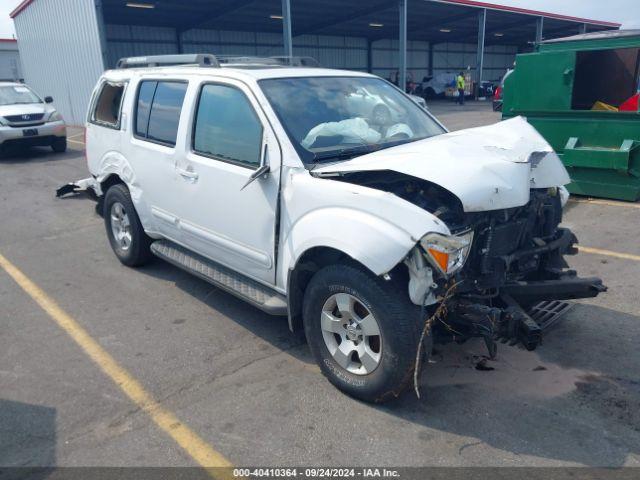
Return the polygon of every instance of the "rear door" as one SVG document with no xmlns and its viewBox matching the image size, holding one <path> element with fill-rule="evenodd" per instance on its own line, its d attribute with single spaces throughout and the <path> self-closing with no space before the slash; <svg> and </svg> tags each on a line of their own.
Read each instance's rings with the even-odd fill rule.
<svg viewBox="0 0 640 480">
<path fill-rule="evenodd" d="M 132 166 L 134 187 L 132 195 L 141 216 L 146 230 L 159 233 L 175 241 L 180 241 L 181 237 L 177 217 L 172 210 L 173 203 L 170 199 L 179 180 L 175 167 L 178 158 L 183 150 L 184 134 L 181 130 L 181 115 L 188 84 L 186 80 L 178 78 L 172 79 L 143 78 L 137 85 L 133 109 L 132 125 L 127 152 L 128 159 Z"/>
<path fill-rule="evenodd" d="M 276 212 L 278 201 L 281 154 L 276 137 L 265 115 L 249 87 L 241 82 L 230 79 L 206 81 L 192 88 L 193 100 L 187 103 L 193 106 L 188 124 L 186 155 L 179 157 L 176 167 L 180 179 L 177 183 L 175 193 L 171 195 L 169 210 L 178 217 L 183 241 L 186 246 L 203 255 L 257 280 L 272 284 L 275 279 Z M 270 166 L 270 172 L 249 183 L 251 177 L 265 160 Z"/>
<path fill-rule="evenodd" d="M 90 106 L 86 125 L 85 140 L 85 146 L 89 170 L 93 173 L 100 170 L 99 164 L 109 152 L 120 152 L 122 147 L 122 131 L 127 123 L 123 111 L 123 101 L 128 85 L 128 81 L 117 81 L 103 80 L 96 88 Z"/>
</svg>

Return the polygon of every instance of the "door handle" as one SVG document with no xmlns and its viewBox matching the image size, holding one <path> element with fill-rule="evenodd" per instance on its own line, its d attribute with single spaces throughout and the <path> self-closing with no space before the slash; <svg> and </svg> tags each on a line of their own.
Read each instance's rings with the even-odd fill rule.
<svg viewBox="0 0 640 480">
<path fill-rule="evenodd" d="M 195 181 L 199 178 L 199 174 L 195 172 L 191 166 L 190 166 L 185 169 L 181 168 L 178 167 L 177 170 L 180 175 L 185 178 Z"/>
</svg>

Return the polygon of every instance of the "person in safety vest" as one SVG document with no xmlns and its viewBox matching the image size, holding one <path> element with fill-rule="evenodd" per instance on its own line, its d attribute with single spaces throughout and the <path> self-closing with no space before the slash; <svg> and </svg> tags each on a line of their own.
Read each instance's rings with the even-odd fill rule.
<svg viewBox="0 0 640 480">
<path fill-rule="evenodd" d="M 456 84 L 458 91 L 459 95 L 458 96 L 458 102 L 460 105 L 464 105 L 465 93 L 465 89 L 466 85 L 463 71 L 462 73 L 461 71 L 456 80 Z"/>
</svg>

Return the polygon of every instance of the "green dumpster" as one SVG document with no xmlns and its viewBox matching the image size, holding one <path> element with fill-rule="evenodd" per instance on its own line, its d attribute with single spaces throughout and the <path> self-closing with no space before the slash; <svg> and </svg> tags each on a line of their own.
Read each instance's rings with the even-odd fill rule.
<svg viewBox="0 0 640 480">
<path fill-rule="evenodd" d="M 506 78 L 504 90 L 503 119 L 523 115 L 546 138 L 562 159 L 572 179 L 568 191 L 577 194 L 633 201 L 640 199 L 640 115 L 637 96 L 640 77 L 640 30 L 599 32 L 543 42 L 537 45 L 534 53 L 518 55 L 513 73 Z"/>
</svg>

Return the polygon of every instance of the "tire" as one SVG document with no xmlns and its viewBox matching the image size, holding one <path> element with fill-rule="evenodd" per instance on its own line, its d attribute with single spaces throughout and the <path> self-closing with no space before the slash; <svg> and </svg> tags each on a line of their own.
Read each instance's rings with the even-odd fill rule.
<svg viewBox="0 0 640 480">
<path fill-rule="evenodd" d="M 57 153 L 62 153 L 66 152 L 67 148 L 67 141 L 66 137 L 59 137 L 54 140 L 53 141 L 51 145 L 52 150 Z"/>
<path fill-rule="evenodd" d="M 117 184 L 109 188 L 105 196 L 103 213 L 107 235 L 114 253 L 123 264 L 132 267 L 140 266 L 148 263 L 152 256 L 150 249 L 152 239 L 146 235 L 140 221 L 126 186 L 122 184 Z"/>
<path fill-rule="evenodd" d="M 416 349 L 419 337 L 418 327 L 419 309 L 410 303 L 407 294 L 402 292 L 391 282 L 387 282 L 356 266 L 344 265 L 332 265 L 322 269 L 314 275 L 306 289 L 303 307 L 303 317 L 305 333 L 310 349 L 322 372 L 332 384 L 349 395 L 368 402 L 381 403 L 398 397 L 411 381 L 414 368 Z M 356 315 L 357 328 L 343 312 L 346 299 L 353 299 L 353 311 Z M 379 336 L 366 334 L 375 333 L 368 314 L 373 316 L 378 328 Z M 361 337 L 355 337 L 360 326 Z M 355 355 L 346 353 L 356 348 Z M 344 323 L 349 324 L 351 330 L 344 327 Z M 369 317 L 368 321 L 358 321 Z"/>
</svg>

